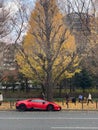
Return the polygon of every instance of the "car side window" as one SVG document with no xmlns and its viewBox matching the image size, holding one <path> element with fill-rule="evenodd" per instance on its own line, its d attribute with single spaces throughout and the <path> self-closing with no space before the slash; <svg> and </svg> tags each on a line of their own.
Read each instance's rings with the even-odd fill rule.
<svg viewBox="0 0 98 130">
<path fill-rule="evenodd" d="M 31 102 L 35 102 L 39 103 L 46 102 L 44 100 L 36 99 L 31 101 Z"/>
</svg>

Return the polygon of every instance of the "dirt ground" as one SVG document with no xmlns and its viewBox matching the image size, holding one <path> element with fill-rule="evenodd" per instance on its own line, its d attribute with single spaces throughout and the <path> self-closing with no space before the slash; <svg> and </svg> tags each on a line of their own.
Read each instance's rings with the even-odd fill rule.
<svg viewBox="0 0 98 130">
<path fill-rule="evenodd" d="M 87 103 L 82 103 L 84 104 L 76 102 L 76 104 L 72 103 L 69 103 L 68 107 L 65 102 L 55 102 L 61 106 L 63 110 L 98 110 L 98 103 L 95 102 L 91 103 L 90 102 L 87 106 Z M 12 102 L 3 102 L 0 106 L 0 110 L 15 110 L 15 101 L 14 103 Z"/>
<path fill-rule="evenodd" d="M 14 110 L 15 108 L 15 103 L 6 102 L 2 102 L 2 104 L 0 106 L 0 110 Z"/>
<path fill-rule="evenodd" d="M 91 103 L 90 102 L 87 106 L 87 103 L 82 103 L 76 102 L 76 104 L 72 103 L 69 103 L 67 107 L 66 103 L 63 103 L 61 102 L 57 104 L 61 105 L 62 109 L 68 110 L 66 109 L 73 110 L 97 110 L 98 108 L 98 103 L 95 102 Z"/>
</svg>

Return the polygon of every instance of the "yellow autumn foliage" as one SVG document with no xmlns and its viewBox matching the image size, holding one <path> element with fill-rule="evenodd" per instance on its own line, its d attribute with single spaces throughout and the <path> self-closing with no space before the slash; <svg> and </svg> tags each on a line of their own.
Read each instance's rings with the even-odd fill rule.
<svg viewBox="0 0 98 130">
<path fill-rule="evenodd" d="M 23 46 L 25 54 L 28 56 L 29 64 L 26 61 L 25 56 L 24 56 L 19 53 L 16 55 L 16 59 L 17 59 L 19 65 L 21 66 L 20 71 L 28 77 L 31 78 L 37 78 L 37 77 L 34 71 L 32 71 L 32 68 L 34 68 L 40 76 L 41 78 L 45 79 L 48 64 L 47 55 L 50 55 L 47 53 L 49 48 L 48 47 L 46 33 L 46 28 L 44 11 L 40 4 L 41 3 L 37 3 L 35 9 L 32 11 L 29 23 L 29 28 L 26 36 L 25 37 Z M 49 16 L 50 23 L 47 24 L 51 24 L 50 28 L 51 30 L 49 42 L 50 46 L 51 49 L 48 51 L 52 52 L 50 54 L 51 60 L 50 64 L 52 64 L 52 70 L 53 80 L 58 74 L 58 73 L 62 72 L 63 69 L 67 67 L 72 60 L 73 60 L 73 65 L 72 63 L 73 68 L 77 67 L 79 62 L 78 60 L 79 60 L 77 56 L 73 59 L 72 58 L 73 53 L 76 51 L 75 41 L 74 37 L 67 28 L 65 24 L 63 22 L 63 16 L 59 11 L 59 9 L 56 9 L 55 14 L 53 17 L 51 16 Z M 75 73 L 75 72 L 79 72 L 79 69 L 77 69 L 73 72 L 71 73 L 70 73 L 65 69 L 66 70 L 63 74 L 60 79 L 66 77 L 72 77 Z M 53 10 L 51 6 L 49 12 L 52 15 L 50 12 Z M 52 1 L 52 5 L 54 1 L 54 0 Z M 63 43 L 62 41 L 63 39 Z"/>
</svg>

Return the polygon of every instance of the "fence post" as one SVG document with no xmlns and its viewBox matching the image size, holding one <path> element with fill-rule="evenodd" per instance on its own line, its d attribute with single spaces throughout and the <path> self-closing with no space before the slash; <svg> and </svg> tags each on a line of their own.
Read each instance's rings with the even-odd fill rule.
<svg viewBox="0 0 98 130">
<path fill-rule="evenodd" d="M 82 111 L 83 109 L 83 101 L 81 102 L 82 104 Z"/>
<path fill-rule="evenodd" d="M 69 101 L 66 101 L 67 109 L 69 108 Z"/>
<path fill-rule="evenodd" d="M 10 107 L 11 109 L 14 105 L 14 101 L 10 101 Z"/>
<path fill-rule="evenodd" d="M 96 101 L 96 110 L 97 108 L 97 99 Z"/>
<path fill-rule="evenodd" d="M 62 100 L 62 104 L 64 107 L 64 100 Z"/>
</svg>

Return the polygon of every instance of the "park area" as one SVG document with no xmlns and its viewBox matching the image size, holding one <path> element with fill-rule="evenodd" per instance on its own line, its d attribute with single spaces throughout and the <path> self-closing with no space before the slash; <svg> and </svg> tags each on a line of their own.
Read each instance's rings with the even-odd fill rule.
<svg viewBox="0 0 98 130">
<path fill-rule="evenodd" d="M 98 72 L 98 50 L 98 0 L 39 0 L 25 1 L 14 0 L 16 1 L 8 0 L 1 0 L 0 3 L 0 67 L 0 90 L 4 97 L 3 103 L 0 105 L 0 110 L 15 110 L 15 103 L 17 99 L 32 98 L 32 97 L 36 98 L 37 97 L 56 102 L 61 106 L 63 110 L 97 110 L 98 108 Z M 87 105 L 87 100 L 91 101 L 93 96 L 93 103 L 91 102 Z M 82 102 L 78 102 L 79 95 Z M 65 99 L 68 100 L 68 103 L 66 103 Z M 75 98 L 73 103 L 72 98 Z M 83 100 L 85 96 L 86 101 Z M 69 101 L 69 97 L 72 99 Z"/>
</svg>

